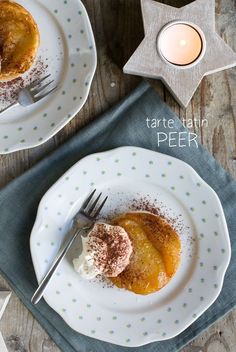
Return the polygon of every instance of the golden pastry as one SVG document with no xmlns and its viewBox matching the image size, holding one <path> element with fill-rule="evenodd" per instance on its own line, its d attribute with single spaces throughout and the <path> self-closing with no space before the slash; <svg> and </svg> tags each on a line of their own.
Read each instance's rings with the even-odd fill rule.
<svg viewBox="0 0 236 352">
<path fill-rule="evenodd" d="M 25 8 L 15 2 L 7 1 L 0 1 L 0 81 L 9 81 L 20 76 L 28 70 L 32 65 L 35 59 L 39 45 L 40 39 L 39 31 L 37 25 L 32 16 Z"/>
<path fill-rule="evenodd" d="M 132 243 L 133 251 L 129 264 L 121 274 L 111 279 L 114 284 L 120 288 L 124 288 L 138 294 L 149 294 L 159 290 L 167 284 L 177 271 L 180 263 L 181 243 L 178 235 L 171 225 L 166 222 L 162 217 L 146 212 L 131 212 L 123 215 L 114 220 L 113 224 L 124 228 L 128 234 Z"/>
</svg>

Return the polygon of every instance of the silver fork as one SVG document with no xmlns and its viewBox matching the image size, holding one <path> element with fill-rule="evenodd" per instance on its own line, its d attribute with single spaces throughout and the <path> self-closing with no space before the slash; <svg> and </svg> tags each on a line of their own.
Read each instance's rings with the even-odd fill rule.
<svg viewBox="0 0 236 352">
<path fill-rule="evenodd" d="M 42 84 L 45 80 L 51 76 L 50 74 L 41 79 L 33 81 L 33 82 L 24 88 L 23 88 L 19 91 L 17 101 L 8 106 L 4 109 L 0 111 L 0 115 L 1 114 L 19 105 L 23 106 L 24 107 L 29 106 L 39 101 L 47 96 L 57 89 L 57 86 L 55 86 L 51 89 L 48 91 L 42 92 L 54 82 L 54 80 L 52 80 L 42 86 Z"/>
<path fill-rule="evenodd" d="M 105 197 L 102 202 L 98 202 L 103 194 L 101 192 L 94 201 L 94 196 L 96 192 L 96 188 L 87 198 L 82 205 L 78 213 L 74 217 L 72 221 L 72 227 L 68 234 L 66 235 L 69 239 L 65 245 L 61 248 L 59 252 L 46 275 L 45 275 L 38 288 L 34 294 L 31 300 L 32 304 L 37 304 L 43 296 L 44 292 L 53 276 L 58 267 L 62 261 L 75 240 L 81 232 L 87 230 L 91 229 L 95 222 L 97 217 L 101 211 L 109 197 Z"/>
</svg>

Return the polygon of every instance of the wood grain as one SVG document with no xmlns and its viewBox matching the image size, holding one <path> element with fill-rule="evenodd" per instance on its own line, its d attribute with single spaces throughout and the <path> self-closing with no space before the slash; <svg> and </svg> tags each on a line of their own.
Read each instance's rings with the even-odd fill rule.
<svg viewBox="0 0 236 352">
<path fill-rule="evenodd" d="M 72 136 L 82 127 L 123 97 L 136 86 L 140 79 L 122 73 L 122 68 L 143 37 L 143 32 L 140 9 L 139 0 L 85 0 L 84 2 L 90 16 L 96 39 L 98 51 L 98 67 L 89 98 L 81 112 L 59 133 L 45 144 L 35 149 L 19 152 L 6 156 L 0 156 L 0 188 L 36 163 L 46 155 Z M 202 82 L 186 111 L 180 107 L 159 81 L 149 81 L 182 120 L 208 119 L 208 128 L 196 127 L 192 129 L 198 134 L 203 144 L 232 175 L 236 178 L 236 69 L 232 69 L 206 77 Z M 9 352 L 59 352 L 59 350 L 14 294 L 0 324 L 0 328 L 8 346 Z M 214 325 L 183 350 L 183 352 L 236 352 L 236 311 L 233 311 Z M 217 31 L 236 52 L 236 4 L 234 0 L 218 0 L 216 10 Z M 183 5 L 191 1 L 173 0 L 168 0 L 164 2 L 171 5 Z M 0 282 L 0 288 L 8 288 L 7 283 L 1 277 Z"/>
</svg>

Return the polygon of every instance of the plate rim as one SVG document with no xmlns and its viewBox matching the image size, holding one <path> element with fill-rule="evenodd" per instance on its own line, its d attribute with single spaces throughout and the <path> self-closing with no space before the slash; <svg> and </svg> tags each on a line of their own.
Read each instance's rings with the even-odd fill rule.
<svg viewBox="0 0 236 352">
<path fill-rule="evenodd" d="M 66 323 L 69 326 L 76 332 L 88 337 L 121 346 L 126 347 L 138 347 L 146 345 L 150 343 L 165 341 L 176 337 L 189 327 L 216 301 L 220 294 L 224 283 L 225 275 L 231 260 L 231 246 L 229 233 L 223 207 L 219 198 L 215 190 L 197 173 L 193 167 L 184 161 L 175 157 L 156 151 L 140 147 L 132 146 L 123 146 L 100 152 L 96 152 L 88 155 L 82 158 L 69 168 L 46 192 L 41 199 L 39 204 L 36 218 L 30 237 L 30 250 L 37 281 L 39 281 L 35 266 L 36 264 L 33 254 L 33 238 L 35 233 L 37 233 L 37 229 L 41 216 L 43 204 L 48 195 L 56 188 L 58 183 L 69 174 L 72 170 L 77 168 L 79 164 L 87 159 L 105 155 L 108 158 L 120 151 L 126 150 L 131 151 L 140 150 L 152 153 L 161 157 L 167 157 L 172 160 L 176 161 L 184 167 L 197 178 L 201 181 L 202 185 L 207 188 L 209 192 L 213 194 L 221 212 L 220 216 L 223 222 L 224 228 L 224 235 L 227 245 L 228 254 L 227 258 L 223 261 L 224 269 L 220 271 L 221 275 L 218 279 L 218 286 L 208 304 L 205 304 L 204 308 L 200 309 L 196 317 L 191 316 L 186 323 L 184 328 L 179 328 L 179 330 L 177 325 L 175 332 L 168 334 L 168 337 L 161 337 L 154 333 L 147 336 L 143 336 L 139 338 L 138 342 L 127 343 L 123 342 L 118 342 L 111 337 L 110 339 L 106 337 L 97 337 L 93 336 L 89 333 L 80 332 L 71 326 L 66 318 L 58 311 L 53 308 L 49 302 L 48 297 L 43 297 L 47 303 Z"/>
<path fill-rule="evenodd" d="M 84 4 L 81 0 L 77 0 L 83 10 L 83 15 L 86 20 L 86 24 L 89 31 L 89 36 L 90 36 L 93 49 L 94 61 L 92 66 L 91 64 L 90 79 L 89 77 L 86 93 L 83 98 L 77 106 L 77 108 L 72 112 L 67 113 L 72 115 L 68 118 L 63 120 L 61 119 L 55 127 L 55 128 L 45 135 L 44 136 L 43 141 L 37 141 L 25 143 L 23 144 L 17 143 L 8 148 L 8 151 L 4 150 L 4 148 L 0 149 L 0 155 L 7 155 L 19 151 L 32 149 L 44 144 L 53 137 L 67 125 L 80 111 L 83 107 L 87 101 L 91 88 L 91 87 L 97 67 L 98 58 L 95 39 L 92 27 L 89 16 Z"/>
</svg>

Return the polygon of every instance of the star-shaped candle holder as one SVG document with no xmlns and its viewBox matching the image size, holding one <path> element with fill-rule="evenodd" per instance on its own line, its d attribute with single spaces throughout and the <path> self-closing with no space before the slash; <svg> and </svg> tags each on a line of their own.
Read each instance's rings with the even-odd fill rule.
<svg viewBox="0 0 236 352">
<path fill-rule="evenodd" d="M 152 0 L 141 0 L 145 37 L 139 46 L 124 67 L 124 72 L 130 74 L 153 78 L 160 78 L 177 100 L 182 106 L 187 107 L 192 97 L 203 77 L 209 74 L 223 70 L 231 67 L 236 66 L 236 54 L 223 40 L 216 32 L 215 25 L 215 0 L 197 0 L 185 6 L 178 8 L 162 4 Z"/>
</svg>

